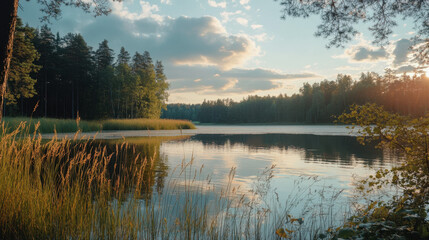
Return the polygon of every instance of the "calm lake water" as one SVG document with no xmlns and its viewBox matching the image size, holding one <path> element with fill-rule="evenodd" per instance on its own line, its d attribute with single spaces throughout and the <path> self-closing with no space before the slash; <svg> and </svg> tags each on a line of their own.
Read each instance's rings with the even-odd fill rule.
<svg viewBox="0 0 429 240">
<path fill-rule="evenodd" d="M 317 178 L 314 188 L 329 188 L 345 191 L 341 194 L 346 198 L 352 193 L 354 176 L 364 177 L 374 173 L 377 169 L 390 167 L 393 161 L 389 155 L 371 145 L 364 146 L 360 145 L 345 126 L 245 126 L 218 125 L 214 126 L 200 126 L 195 130 L 171 131 L 125 131 L 107 132 L 97 135 L 98 138 L 115 139 L 124 137 L 135 147 L 137 152 L 149 158 L 155 156 L 156 168 L 156 174 L 153 189 L 164 188 L 166 179 L 174 179 L 179 182 L 184 177 L 173 170 L 183 163 L 193 160 L 192 167 L 198 170 L 199 176 L 203 179 L 210 175 L 211 183 L 220 187 L 226 186 L 229 182 L 229 176 L 231 169 L 235 169 L 235 175 L 231 185 L 239 186 L 242 192 L 250 191 L 255 187 L 255 183 L 267 168 L 274 166 L 273 173 L 274 177 L 270 180 L 270 189 L 275 190 L 280 200 L 288 198 L 298 181 L 303 178 Z M 104 140 L 106 144 L 113 145 L 123 140 Z M 150 139 L 157 139 L 156 135 L 164 137 L 155 141 L 146 141 Z M 180 135 L 181 137 L 167 137 Z M 151 136 L 150 138 L 139 136 Z"/>
<path fill-rule="evenodd" d="M 239 126 L 217 125 L 215 126 L 199 126 L 197 130 L 167 131 L 117 131 L 98 133 L 96 142 L 106 146 L 108 150 L 114 153 L 119 145 L 123 144 L 125 139 L 131 147 L 126 154 L 112 155 L 123 163 L 134 161 L 136 153 L 145 158 L 151 160 L 151 170 L 145 169 L 143 176 L 147 185 L 141 201 L 155 203 L 155 211 L 162 211 L 166 213 L 164 220 L 169 222 L 183 215 L 183 207 L 192 204 L 209 203 L 210 206 L 218 206 L 223 204 L 224 190 L 229 188 L 229 195 L 240 199 L 245 196 L 247 202 L 253 202 L 252 208 L 256 215 L 268 209 L 270 213 L 270 218 L 262 221 L 265 227 L 262 231 L 268 240 L 272 238 L 281 217 L 289 215 L 306 219 L 307 228 L 301 231 L 311 234 L 311 228 L 318 226 L 322 229 L 341 225 L 354 194 L 354 177 L 365 178 L 381 168 L 390 168 L 395 162 L 391 155 L 370 145 L 363 146 L 358 143 L 355 136 L 344 126 Z M 209 213 L 215 215 L 222 211 L 215 207 L 210 207 Z M 246 208 L 230 206 L 238 211 L 247 211 Z M 189 163 L 183 172 L 182 167 Z M 130 186 L 130 194 L 134 187 Z"/>
</svg>

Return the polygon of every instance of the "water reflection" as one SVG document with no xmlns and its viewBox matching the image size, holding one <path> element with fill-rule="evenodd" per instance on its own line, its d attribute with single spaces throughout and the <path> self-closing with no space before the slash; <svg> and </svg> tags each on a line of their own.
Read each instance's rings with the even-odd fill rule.
<svg viewBox="0 0 429 240">
<path fill-rule="evenodd" d="M 265 209 L 272 209 L 275 217 L 281 216 L 284 210 L 276 211 L 278 205 L 269 205 L 275 201 L 289 208 L 287 212 L 297 217 L 312 218 L 319 224 L 328 224 L 321 216 L 326 216 L 319 211 L 333 211 L 341 214 L 330 213 L 332 217 L 331 222 L 337 223 L 341 220 L 344 206 L 348 206 L 349 196 L 346 189 L 351 189 L 352 175 L 366 176 L 373 173 L 377 168 L 388 167 L 391 163 L 391 156 L 370 146 L 360 146 L 354 137 L 340 136 L 322 136 L 299 134 L 244 134 L 239 135 L 201 134 L 192 136 L 128 138 L 127 139 L 94 141 L 92 144 L 102 145 L 112 157 L 112 163 L 118 164 L 122 167 L 111 165 L 109 176 L 127 174 L 130 168 L 142 172 L 143 184 L 139 201 L 143 212 L 148 205 L 151 212 L 142 215 L 142 218 L 153 216 L 173 226 L 178 222 L 186 222 L 188 214 L 199 214 L 195 210 L 199 208 L 212 219 L 216 216 L 223 216 L 225 209 L 231 209 L 237 213 L 237 218 L 224 218 L 230 220 L 242 219 L 241 211 L 251 210 L 256 214 Z M 278 223 L 269 218 L 265 223 L 266 229 L 261 231 L 271 237 Z M 261 177 L 261 173 L 274 164 L 274 178 L 267 177 L 272 173 L 268 171 Z M 335 196 L 335 201 L 329 201 L 330 197 L 321 197 L 320 193 Z M 131 195 L 137 187 L 131 183 L 128 187 Z M 193 160 L 191 167 L 180 168 L 189 160 Z M 230 204 L 229 199 L 238 199 L 240 203 Z M 128 144 L 127 150 L 120 150 L 124 144 Z M 325 230 L 333 224 L 329 224 L 320 228 Z M 231 178 L 231 168 L 236 175 Z M 140 158 L 136 158 L 136 154 L 140 154 Z M 145 159 L 150 161 L 145 163 Z"/>
<path fill-rule="evenodd" d="M 215 184 L 226 185 L 228 174 L 231 168 L 236 168 L 234 183 L 240 185 L 242 189 L 251 189 L 253 183 L 265 168 L 275 165 L 275 177 L 272 185 L 281 189 L 292 186 L 294 181 L 300 176 L 319 176 L 325 184 L 343 188 L 350 189 L 354 176 L 366 176 L 372 174 L 380 168 L 389 167 L 392 163 L 392 157 L 381 150 L 369 145 L 363 146 L 358 143 L 355 137 L 347 136 L 321 136 L 305 134 L 243 134 L 239 135 L 199 134 L 185 140 L 166 142 L 161 145 L 160 151 L 169 157 L 169 166 L 176 166 L 184 159 L 194 159 L 194 166 L 204 166 L 202 175 L 211 175 Z"/>
<path fill-rule="evenodd" d="M 166 185 L 166 179 L 173 179 L 180 184 L 182 176 L 172 170 L 181 165 L 185 161 L 193 160 L 193 166 L 197 169 L 204 165 L 200 173 L 203 180 L 209 175 L 215 185 L 224 186 L 228 184 L 228 178 L 231 168 L 236 168 L 233 183 L 245 190 L 251 189 L 253 183 L 265 168 L 276 164 L 273 186 L 282 189 L 291 186 L 296 177 L 304 175 L 317 176 L 321 177 L 326 184 L 330 184 L 342 188 L 349 188 L 353 179 L 353 175 L 363 176 L 371 174 L 377 169 L 391 165 L 391 156 L 372 146 L 362 146 L 357 142 L 355 137 L 347 136 L 327 136 L 303 134 L 243 134 L 237 135 L 215 134 L 199 134 L 192 136 L 131 138 L 117 140 L 108 140 L 96 141 L 97 144 L 105 145 L 109 153 L 113 153 L 114 162 L 122 164 L 126 167 L 136 159 L 136 154 L 140 155 L 141 159 L 147 159 L 149 163 L 148 167 L 144 168 L 144 187 L 142 197 L 149 200 L 154 193 L 161 193 Z M 129 146 L 126 151 L 118 151 L 118 147 L 126 142 Z M 112 172 L 115 166 L 110 166 Z M 133 166 L 137 169 L 140 165 Z"/>
<path fill-rule="evenodd" d="M 279 151 L 295 150 L 302 151 L 304 155 L 302 160 L 330 163 L 344 165 L 350 165 L 357 161 L 368 166 L 372 166 L 375 163 L 383 165 L 383 161 L 390 159 L 382 150 L 374 148 L 374 145 L 370 145 L 364 146 L 358 143 L 355 137 L 347 136 L 328 136 L 304 134 L 264 134 L 258 135 L 254 134 L 244 135 L 218 135 L 202 134 L 191 137 L 188 141 L 200 141 L 208 152 L 212 148 L 222 148 L 226 149 L 237 148 L 248 148 L 248 151 L 257 151 L 261 149 Z"/>
<path fill-rule="evenodd" d="M 179 140 L 187 138 L 189 136 L 177 136 L 175 137 L 155 137 L 133 138 L 110 140 L 97 140 L 86 143 L 78 143 L 74 146 L 79 149 L 87 144 L 86 148 L 88 153 L 96 149 L 104 149 L 106 154 L 111 156 L 107 169 L 108 171 L 107 176 L 110 176 L 111 183 L 115 184 L 116 176 L 130 175 L 134 177 L 138 176 L 142 179 L 135 179 L 121 183 L 126 188 L 125 193 L 129 194 L 135 192 L 135 188 L 138 187 L 139 198 L 150 200 L 155 192 L 160 193 L 163 191 L 168 173 L 170 168 L 168 164 L 168 156 L 159 152 L 162 142 L 174 140 Z M 140 186 L 136 186 L 136 182 L 141 182 Z"/>
</svg>

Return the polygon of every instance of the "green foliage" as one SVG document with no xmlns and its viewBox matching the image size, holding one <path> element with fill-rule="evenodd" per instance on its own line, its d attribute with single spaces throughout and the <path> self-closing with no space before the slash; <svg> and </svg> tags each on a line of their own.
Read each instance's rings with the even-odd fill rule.
<svg viewBox="0 0 429 240">
<path fill-rule="evenodd" d="M 374 176 L 370 176 L 358 183 L 358 189 L 365 195 L 381 189 L 394 187 L 400 190 L 400 194 L 395 196 L 387 202 L 374 202 L 366 207 L 359 209 L 358 213 L 351 220 L 347 225 L 354 228 L 354 237 L 361 237 L 370 239 L 389 238 L 400 236 L 410 239 L 427 238 L 428 234 L 429 224 L 426 219 L 427 214 L 426 207 L 429 201 L 429 114 L 423 117 L 415 118 L 387 112 L 384 108 L 373 104 L 367 104 L 362 106 L 354 105 L 350 107 L 350 111 L 339 116 L 338 121 L 348 124 L 353 124 L 352 129 L 356 130 L 360 143 L 377 142 L 377 147 L 393 151 L 401 155 L 404 159 L 391 169 L 379 169 Z"/>
<path fill-rule="evenodd" d="M 200 108 L 201 104 L 168 104 L 165 109 L 163 109 L 161 114 L 161 118 L 170 119 L 187 119 L 193 121 L 198 121 L 198 115 Z"/>
<path fill-rule="evenodd" d="M 22 22 L 18 17 L 17 21 L 14 40 L 14 47 L 13 56 L 11 60 L 7 91 L 6 97 L 7 101 L 6 104 L 11 105 L 16 105 L 19 100 L 25 99 L 33 97 L 36 93 L 35 87 L 36 79 L 33 78 L 31 74 L 37 72 L 41 67 L 34 62 L 40 57 L 32 41 L 35 35 L 35 30 L 28 26 L 23 26 Z"/>
</svg>

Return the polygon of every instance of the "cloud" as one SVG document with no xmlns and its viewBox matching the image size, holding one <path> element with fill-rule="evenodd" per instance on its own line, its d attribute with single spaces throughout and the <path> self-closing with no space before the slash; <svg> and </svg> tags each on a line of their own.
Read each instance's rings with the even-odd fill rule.
<svg viewBox="0 0 429 240">
<path fill-rule="evenodd" d="M 152 55 L 164 61 L 169 61 L 177 65 L 183 65 L 194 66 L 198 65 L 205 66 L 214 66 L 220 69 L 225 70 L 240 66 L 245 62 L 255 56 L 259 55 L 260 50 L 251 36 L 244 34 L 229 34 L 216 17 L 206 16 L 197 18 L 187 17 L 180 17 L 176 18 L 164 17 L 160 22 L 156 18 L 148 17 L 142 18 L 138 17 L 131 21 L 128 14 L 124 11 L 123 14 L 114 16 L 104 17 L 103 21 L 97 21 L 81 28 L 80 31 L 86 38 L 96 43 L 91 45 L 95 46 L 104 39 L 108 39 L 110 44 L 113 49 L 118 49 L 124 45 L 129 52 L 149 50 Z"/>
<path fill-rule="evenodd" d="M 395 47 L 392 53 L 394 58 L 393 63 L 394 66 L 396 67 L 406 63 L 409 61 L 409 57 L 408 56 L 411 52 L 412 51 L 410 47 L 413 46 L 413 42 L 411 40 L 405 39 L 400 39 L 395 43 Z"/>
<path fill-rule="evenodd" d="M 169 68 L 172 72 L 170 74 L 174 75 L 176 79 L 170 79 L 170 90 L 174 93 L 191 93 L 221 95 L 229 93 L 244 94 L 251 94 L 257 92 L 282 88 L 288 81 L 293 80 L 312 79 L 320 77 L 312 73 L 307 73 L 287 74 L 273 69 L 255 68 L 250 69 L 236 68 L 225 71 L 219 71 L 218 69 L 211 67 L 199 67 L 177 66 L 173 69 Z M 198 81 L 193 80 L 197 77 Z"/>
<path fill-rule="evenodd" d="M 242 11 L 238 10 L 234 12 L 229 12 L 225 11 L 221 13 L 220 14 L 222 18 L 222 22 L 225 23 L 230 21 L 233 16 L 237 15 L 241 15 L 242 13 Z"/>
<path fill-rule="evenodd" d="M 265 33 L 261 33 L 263 34 L 253 35 L 252 38 L 259 42 L 262 42 L 267 40 L 267 39 L 271 40 L 274 38 L 272 37 L 267 37 L 269 36 Z"/>
<path fill-rule="evenodd" d="M 352 61 L 361 62 L 372 62 L 387 59 L 388 55 L 387 51 L 383 48 L 375 49 L 368 46 L 355 46 L 351 48 L 350 48 L 345 51 L 345 53 Z"/>
<path fill-rule="evenodd" d="M 345 49 L 342 55 L 333 56 L 333 58 L 344 58 L 349 59 L 349 62 L 356 63 L 364 63 L 373 62 L 386 61 L 389 57 L 390 52 L 388 47 L 387 49 L 382 47 L 378 48 L 371 45 L 369 41 L 364 38 L 363 34 L 357 35 L 358 44 L 352 45 Z"/>
<path fill-rule="evenodd" d="M 164 4 L 171 5 L 171 0 L 161 0 L 161 3 Z"/>
<path fill-rule="evenodd" d="M 227 79 L 228 82 L 223 86 L 222 86 L 221 90 L 224 91 L 232 89 L 236 86 L 239 81 L 238 79 L 233 79 L 233 78 L 231 79 Z"/>
<path fill-rule="evenodd" d="M 244 26 L 247 26 L 248 24 L 248 20 L 244 18 L 238 17 L 240 18 L 236 18 L 236 22 Z"/>
<path fill-rule="evenodd" d="M 271 79 L 269 80 L 279 79 L 288 80 L 293 79 L 312 78 L 317 77 L 319 76 L 312 73 L 289 74 L 286 74 L 275 70 L 269 69 L 260 68 L 248 69 L 243 69 L 235 68 L 223 73 L 219 75 L 221 76 L 228 77 L 228 78 L 251 79 Z"/>
<path fill-rule="evenodd" d="M 336 67 L 335 70 L 340 71 L 362 71 L 362 68 L 361 67 L 351 66 L 348 65 L 344 66 Z"/>
<path fill-rule="evenodd" d="M 226 3 L 225 1 L 221 2 L 217 2 L 213 0 L 208 0 L 208 4 L 212 7 L 215 7 L 226 8 Z"/>
<path fill-rule="evenodd" d="M 405 65 L 400 67 L 396 69 L 395 69 L 394 73 L 396 74 L 407 73 L 414 72 L 416 69 L 417 68 L 411 65 Z"/>
<path fill-rule="evenodd" d="M 251 26 L 252 29 L 259 29 L 263 27 L 263 25 L 253 24 Z"/>
<path fill-rule="evenodd" d="M 228 34 L 219 21 L 213 17 L 205 16 L 207 17 L 193 18 L 182 17 L 172 20 L 167 29 L 168 29 L 162 38 L 165 44 L 162 44 L 164 51 L 168 51 L 174 63 L 180 65 L 191 65 L 216 66 L 222 69 L 226 70 L 240 65 L 250 58 L 259 54 L 260 50 L 250 36 L 243 34 Z"/>
<path fill-rule="evenodd" d="M 247 10 L 249 10 L 251 7 L 247 4 L 249 4 L 250 0 L 240 0 L 240 4 Z"/>
<path fill-rule="evenodd" d="M 163 20 L 163 16 L 153 13 L 159 11 L 159 9 L 157 5 L 152 5 L 148 2 L 139 0 L 139 4 L 140 8 L 140 12 L 138 13 L 130 11 L 127 6 L 124 5 L 124 2 L 113 1 L 111 4 L 112 8 L 112 14 L 116 15 L 123 19 L 127 19 L 133 21 L 137 20 L 150 18 L 159 22 Z"/>
</svg>

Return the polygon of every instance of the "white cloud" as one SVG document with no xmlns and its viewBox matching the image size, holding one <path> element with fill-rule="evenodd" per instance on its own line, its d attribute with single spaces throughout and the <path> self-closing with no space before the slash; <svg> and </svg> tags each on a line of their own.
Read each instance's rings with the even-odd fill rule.
<svg viewBox="0 0 429 240">
<path fill-rule="evenodd" d="M 263 25 L 256 24 L 252 24 L 251 27 L 253 29 L 259 29 L 263 27 Z"/>
<path fill-rule="evenodd" d="M 250 5 L 248 5 L 250 1 L 251 0 L 240 0 L 240 3 L 246 10 L 250 10 L 251 6 L 250 8 Z"/>
<path fill-rule="evenodd" d="M 388 51 L 384 48 L 377 48 L 368 43 L 363 37 L 364 36 L 360 35 L 360 41 L 357 45 L 353 45 L 344 50 L 344 53 L 341 55 L 333 56 L 333 58 L 344 58 L 349 59 L 349 62 L 355 62 L 353 63 L 362 62 L 376 62 L 384 60 L 388 60 L 387 59 L 389 55 Z"/>
<path fill-rule="evenodd" d="M 356 44 L 352 45 L 345 49 L 342 55 L 333 56 L 333 58 L 344 58 L 349 59 L 349 62 L 356 63 L 364 63 L 384 61 L 388 59 L 390 53 L 389 46 L 385 48 L 381 47 L 375 47 L 368 41 L 364 38 L 363 34 L 359 34 L 356 38 L 360 41 Z"/>
<path fill-rule="evenodd" d="M 222 18 L 222 22 L 225 23 L 230 21 L 232 16 L 241 15 L 242 13 L 242 11 L 238 10 L 234 12 L 227 12 L 225 11 L 221 13 L 220 14 Z"/>
<path fill-rule="evenodd" d="M 336 67 L 335 70 L 342 71 L 358 71 L 362 72 L 362 68 L 360 67 L 355 67 L 347 65 L 345 66 Z"/>
<path fill-rule="evenodd" d="M 406 39 L 400 39 L 391 43 L 383 48 L 377 48 L 369 44 L 369 42 L 364 39 L 363 35 L 359 35 L 360 41 L 358 44 L 351 46 L 344 51 L 344 54 L 338 56 L 334 56 L 334 58 L 348 58 L 350 62 L 357 63 L 366 63 L 371 62 L 375 64 L 381 61 L 387 61 L 387 66 L 394 70 L 398 74 L 406 72 L 412 72 L 417 69 L 416 67 L 417 65 L 412 58 L 412 51 L 411 47 L 415 44 L 412 40 Z M 336 68 L 336 70 L 349 70 L 351 71 L 358 70 L 354 67 L 347 67 L 342 67 Z"/>
<path fill-rule="evenodd" d="M 240 17 L 238 18 L 236 18 L 236 22 L 240 24 L 240 25 L 247 26 L 248 24 L 248 20 L 244 18 Z"/>
<path fill-rule="evenodd" d="M 226 8 L 226 3 L 225 1 L 219 2 L 214 1 L 216 0 L 208 0 L 208 4 L 212 7 L 215 7 Z"/>
<path fill-rule="evenodd" d="M 224 70 L 239 66 L 252 57 L 258 55 L 260 50 L 250 36 L 243 34 L 230 34 L 224 29 L 219 20 L 213 17 L 206 16 L 199 18 L 189 18 L 181 17 L 172 21 L 168 27 L 169 30 L 164 38 L 165 42 L 164 51 L 169 52 L 173 56 L 169 58 L 177 65 L 187 65 L 192 66 L 196 65 L 209 66 L 215 66 Z"/>
<path fill-rule="evenodd" d="M 409 65 L 405 65 L 400 67 L 396 69 L 395 69 L 394 73 L 397 74 L 407 73 L 411 73 L 415 71 L 417 68 L 415 66 Z"/>
<path fill-rule="evenodd" d="M 350 56 L 352 60 L 359 62 L 372 62 L 386 59 L 388 55 L 387 51 L 383 48 L 374 48 L 363 46 L 357 46 L 346 51 L 346 54 Z"/>
<path fill-rule="evenodd" d="M 176 79 L 172 80 L 170 88 L 173 93 L 194 93 L 220 95 L 231 93 L 242 94 L 251 94 L 260 91 L 266 91 L 280 88 L 287 82 L 293 80 L 299 80 L 319 78 L 320 76 L 310 73 L 305 73 L 289 74 L 273 69 L 255 68 L 251 69 L 237 68 L 219 72 L 216 68 L 210 67 L 203 68 L 201 67 L 177 66 L 173 69 L 172 74 L 176 76 Z M 201 81 L 195 82 L 195 75 Z"/>
<path fill-rule="evenodd" d="M 238 82 L 238 79 L 231 78 L 226 80 L 228 80 L 228 82 L 223 86 L 222 86 L 221 90 L 225 91 L 228 90 L 229 90 L 235 87 L 235 86 Z"/>
<path fill-rule="evenodd" d="M 80 32 L 95 42 L 100 42 L 104 39 L 109 39 L 112 48 L 117 49 L 124 45 L 129 52 L 149 50 L 152 55 L 164 61 L 168 61 L 176 65 L 201 66 L 214 66 L 220 69 L 225 70 L 240 66 L 248 60 L 259 55 L 260 49 L 253 38 L 246 34 L 234 34 L 228 33 L 220 21 L 216 17 L 206 16 L 197 18 L 189 17 L 180 17 L 176 18 L 164 17 L 160 20 L 159 16 L 152 12 L 158 11 L 158 7 L 154 5 L 149 6 L 148 8 L 137 13 L 130 12 L 122 3 L 115 6 L 115 14 L 104 18 L 103 21 L 95 21 L 92 23 L 81 27 Z"/>
<path fill-rule="evenodd" d="M 263 34 L 260 34 L 252 36 L 252 38 L 259 42 L 262 42 L 267 40 L 268 38 L 267 34 L 265 33 L 261 33 Z"/>
<path fill-rule="evenodd" d="M 171 5 L 171 0 L 161 0 L 161 3 L 164 4 Z"/>
<path fill-rule="evenodd" d="M 160 22 L 163 20 L 163 16 L 153 13 L 159 11 L 159 9 L 157 5 L 152 5 L 148 2 L 144 1 L 139 1 L 139 2 L 141 9 L 140 13 L 132 12 L 125 6 L 123 2 L 114 1 L 113 3 L 112 1 L 112 13 L 124 19 L 127 19 L 132 21 L 141 19 L 150 18 Z"/>
</svg>

